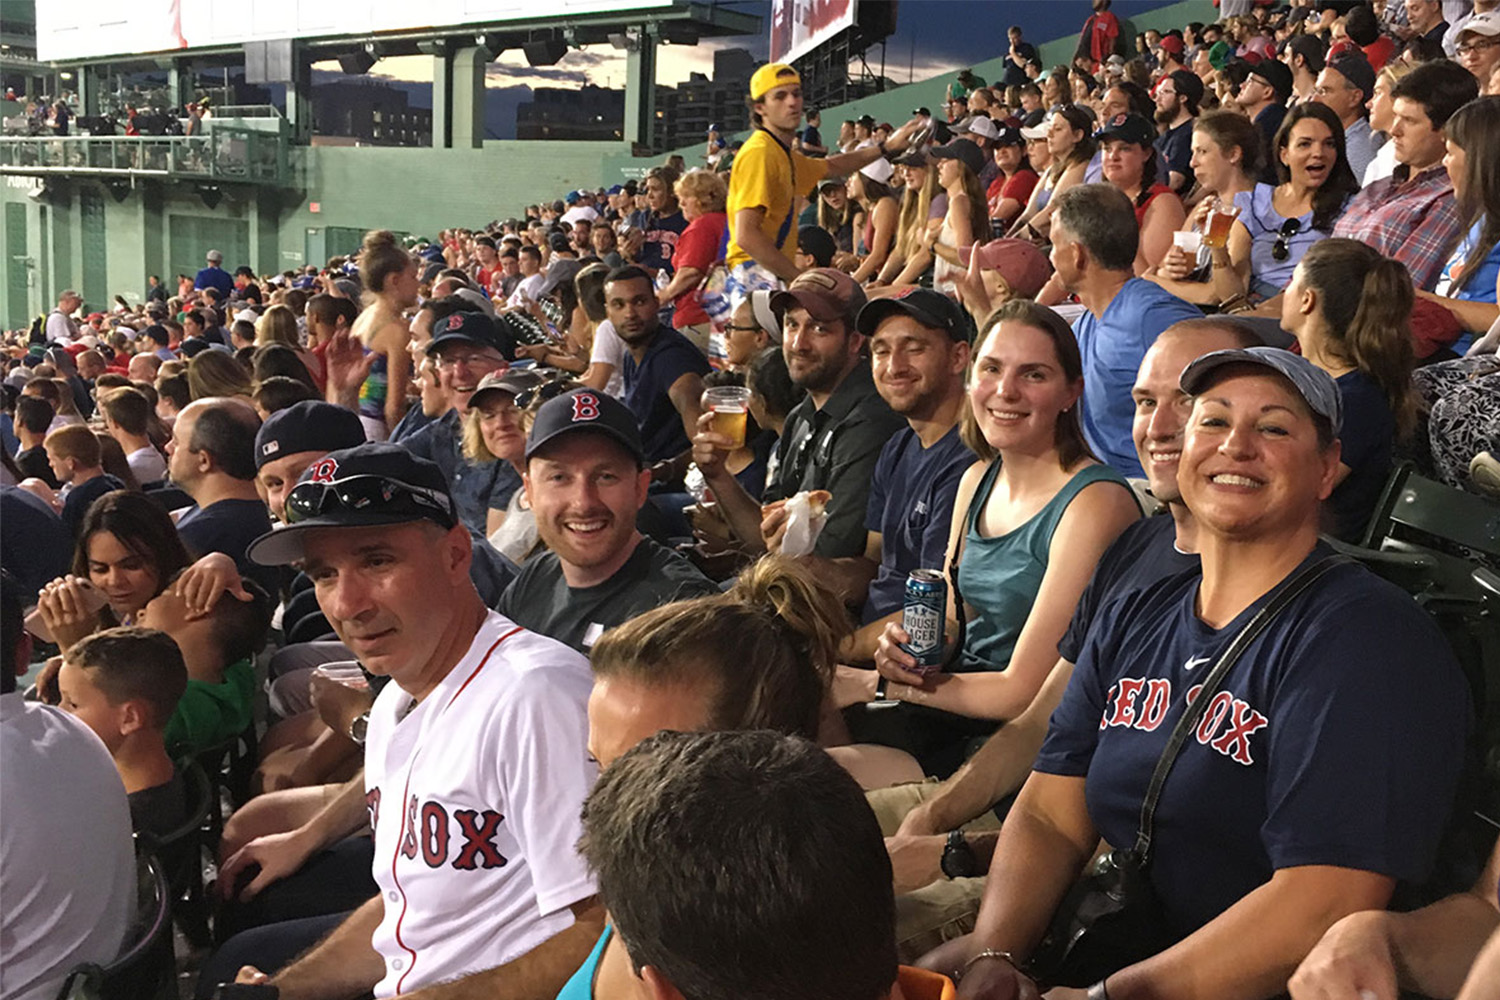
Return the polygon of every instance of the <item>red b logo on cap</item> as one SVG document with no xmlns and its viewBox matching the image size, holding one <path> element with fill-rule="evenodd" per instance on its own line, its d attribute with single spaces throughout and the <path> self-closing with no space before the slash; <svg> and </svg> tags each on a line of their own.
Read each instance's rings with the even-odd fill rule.
<svg viewBox="0 0 1500 1000">
<path fill-rule="evenodd" d="M 595 395 L 588 393 L 580 393 L 572 397 L 573 411 L 572 421 L 591 421 L 596 420 L 600 417 L 599 400 Z"/>
<path fill-rule="evenodd" d="M 324 483 L 333 481 L 338 468 L 338 462 L 331 458 L 325 458 L 313 465 L 308 481 Z"/>
<path fill-rule="evenodd" d="M 461 312 L 455 312 L 449 316 L 446 328 L 449 332 L 461 329 L 464 323 L 464 317 Z"/>
</svg>

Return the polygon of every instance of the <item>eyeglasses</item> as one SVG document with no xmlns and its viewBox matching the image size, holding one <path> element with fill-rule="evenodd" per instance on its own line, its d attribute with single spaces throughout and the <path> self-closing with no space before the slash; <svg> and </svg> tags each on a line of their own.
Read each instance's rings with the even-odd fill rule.
<svg viewBox="0 0 1500 1000">
<path fill-rule="evenodd" d="M 1301 221 L 1296 218 L 1287 219 L 1280 229 L 1277 237 L 1272 247 L 1272 257 L 1276 262 L 1285 262 L 1290 256 L 1290 249 L 1288 241 L 1297 235 L 1301 230 Z"/>
<path fill-rule="evenodd" d="M 753 332 L 761 332 L 761 327 L 754 325 L 738 325 L 733 323 L 726 325 L 726 331 Z"/>
<path fill-rule="evenodd" d="M 1457 55 L 1462 56 L 1477 53 L 1483 50 L 1500 44 L 1500 39 L 1493 38 L 1489 39 L 1477 40 L 1456 45 L 1455 50 Z"/>
<path fill-rule="evenodd" d="M 287 523 L 291 524 L 321 516 L 334 510 L 374 512 L 409 515 L 414 518 L 433 519 L 433 514 L 440 515 L 440 521 L 451 527 L 456 522 L 452 500 L 443 493 L 382 476 L 360 475 L 330 482 L 308 482 L 297 485 L 286 495 L 285 506 Z"/>
<path fill-rule="evenodd" d="M 1315 86 L 1313 93 L 1315 97 L 1324 98 L 1341 91 L 1354 89 L 1346 86 L 1335 87 L 1321 86 Z"/>
<path fill-rule="evenodd" d="M 508 366 L 506 362 L 492 353 L 449 354 L 445 352 L 440 354 L 435 363 L 437 367 L 445 369 L 453 369 L 461 366 L 479 367 L 483 366 L 500 367 Z"/>
<path fill-rule="evenodd" d="M 515 405 L 523 410 L 531 407 L 533 403 L 543 403 L 576 388 L 583 388 L 582 384 L 571 378 L 564 377 L 553 379 L 517 393 L 515 397 Z"/>
</svg>

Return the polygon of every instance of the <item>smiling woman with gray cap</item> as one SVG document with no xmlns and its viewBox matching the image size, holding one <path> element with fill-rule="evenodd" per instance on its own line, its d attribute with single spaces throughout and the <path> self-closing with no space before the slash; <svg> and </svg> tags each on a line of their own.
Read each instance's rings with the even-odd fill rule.
<svg viewBox="0 0 1500 1000">
<path fill-rule="evenodd" d="M 1207 353 L 1182 372 L 1181 388 L 1193 396 L 1177 477 L 1183 498 L 1197 521 L 1202 575 L 1188 571 L 1101 608 L 1032 772 L 1001 829 L 975 931 L 925 956 L 926 968 L 963 969 L 962 996 L 1025 995 L 1035 976 L 1050 985 L 1089 986 L 1089 997 L 1166 996 L 1252 1000 L 1281 994 L 1291 972 L 1333 922 L 1353 911 L 1385 907 L 1398 880 L 1423 880 L 1434 858 L 1462 767 L 1470 706 L 1467 684 L 1442 634 L 1408 595 L 1319 542 L 1319 514 L 1337 476 L 1341 411 L 1338 389 L 1327 374 L 1287 351 L 1260 347 Z M 1140 889 L 1130 946 L 1067 966 L 1038 939 L 1101 840 L 1115 847 L 1102 864 Z"/>
</svg>

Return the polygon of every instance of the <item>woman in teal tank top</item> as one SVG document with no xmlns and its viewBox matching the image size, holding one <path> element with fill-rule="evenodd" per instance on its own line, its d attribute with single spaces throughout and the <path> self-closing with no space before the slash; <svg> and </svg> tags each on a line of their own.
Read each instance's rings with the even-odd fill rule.
<svg viewBox="0 0 1500 1000">
<path fill-rule="evenodd" d="M 958 743 L 1024 711 L 1058 658 L 1057 648 L 1101 554 L 1141 511 L 1124 476 L 1095 460 L 1084 440 L 1077 410 L 1083 386 L 1079 349 L 1071 328 L 1055 313 L 1030 301 L 1015 300 L 995 311 L 979 335 L 961 432 L 980 459 L 964 476 L 956 496 L 948 559 L 957 562 L 957 595 L 950 584 L 947 640 L 963 639 L 946 669 L 926 679 L 910 670 L 916 661 L 898 647 L 908 637 L 896 624 L 888 625 L 874 657 L 890 698 L 942 711 L 949 723 L 936 727 Z M 919 754 L 929 774 L 955 766 L 951 745 Z M 956 596 L 963 600 L 963 628 L 959 630 Z M 985 723 L 967 726 L 953 715 Z"/>
</svg>

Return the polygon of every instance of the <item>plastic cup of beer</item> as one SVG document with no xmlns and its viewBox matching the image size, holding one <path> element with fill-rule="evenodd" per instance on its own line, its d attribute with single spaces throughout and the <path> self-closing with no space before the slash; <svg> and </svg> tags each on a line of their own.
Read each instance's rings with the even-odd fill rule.
<svg viewBox="0 0 1500 1000">
<path fill-rule="evenodd" d="M 1174 246 L 1191 256 L 1196 255 L 1202 240 L 1202 234 L 1195 231 L 1179 231 L 1173 233 Z"/>
<path fill-rule="evenodd" d="M 1211 248 L 1222 248 L 1226 246 L 1232 226 L 1239 213 L 1239 207 L 1232 205 L 1227 206 L 1216 202 L 1208 214 L 1206 229 L 1203 236 L 1203 244 Z"/>
<path fill-rule="evenodd" d="M 711 431 L 726 438 L 732 442 L 731 450 L 744 447 L 749 403 L 751 393 L 748 388 L 736 386 L 717 386 L 705 390 L 701 403 L 712 415 Z"/>
</svg>

